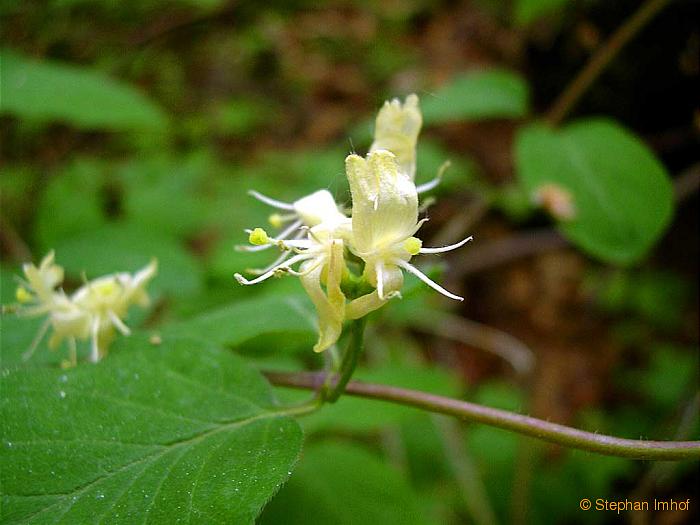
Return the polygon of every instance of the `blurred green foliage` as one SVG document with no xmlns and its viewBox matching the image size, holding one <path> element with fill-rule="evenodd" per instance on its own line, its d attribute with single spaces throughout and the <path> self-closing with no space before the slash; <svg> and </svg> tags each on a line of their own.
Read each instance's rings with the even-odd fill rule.
<svg viewBox="0 0 700 525">
<path fill-rule="evenodd" d="M 65 64 L 29 60 L 9 50 L 2 50 L 0 57 L 2 64 L 2 113 L 10 113 L 29 120 L 42 122 L 65 121 L 78 127 L 91 128 L 156 130 L 164 127 L 166 118 L 163 112 L 152 102 L 132 87 L 107 78 L 100 72 Z"/>
</svg>

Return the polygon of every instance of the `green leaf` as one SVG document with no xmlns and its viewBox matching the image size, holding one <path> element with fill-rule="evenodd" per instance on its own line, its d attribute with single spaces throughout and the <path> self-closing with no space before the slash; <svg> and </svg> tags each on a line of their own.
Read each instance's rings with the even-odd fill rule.
<svg viewBox="0 0 700 525">
<path fill-rule="evenodd" d="M 518 178 L 531 195 L 544 184 L 555 184 L 572 195 L 575 214 L 574 218 L 560 223 L 560 229 L 567 238 L 588 253 L 605 261 L 622 264 L 634 263 L 643 257 L 661 235 L 669 223 L 673 212 L 672 186 L 665 168 L 639 139 L 615 122 L 607 119 L 591 119 L 577 122 L 558 132 L 537 123 L 523 128 L 516 139 L 516 159 Z"/>
<path fill-rule="evenodd" d="M 159 130 L 166 126 L 166 117 L 162 110 L 133 87 L 115 80 L 95 70 L 52 61 L 38 61 L 24 57 L 5 48 L 0 54 L 2 65 L 2 101 L 0 112 L 31 120 L 44 122 L 63 121 L 78 127 L 89 128 Z"/>
<path fill-rule="evenodd" d="M 177 296 L 185 296 L 198 292 L 202 287 L 202 278 L 201 271 L 193 258 L 178 242 L 165 236 L 148 232 L 144 225 L 112 224 L 104 227 L 80 233 L 55 245 L 57 263 L 65 267 L 67 274 L 78 279 L 85 273 L 89 279 L 118 271 L 135 271 L 143 267 L 154 257 L 158 259 L 159 264 L 158 273 L 147 289 L 156 294 L 162 292 Z"/>
<path fill-rule="evenodd" d="M 260 336 L 273 334 L 278 335 L 283 334 L 287 337 L 293 334 L 316 338 L 315 315 L 309 305 L 305 304 L 300 296 L 274 294 L 267 296 L 241 300 L 229 305 L 176 324 L 170 325 L 167 329 L 169 333 L 200 337 L 221 345 L 234 346 L 240 345 Z M 285 338 L 277 338 L 278 342 Z"/>
<path fill-rule="evenodd" d="M 516 0 L 514 7 L 514 17 L 517 24 L 522 25 L 526 25 L 538 18 L 542 16 L 556 11 L 564 6 L 569 0 Z"/>
<path fill-rule="evenodd" d="M 294 476 L 266 508 L 260 520 L 261 524 L 309 525 L 320 524 L 348 525 L 363 524 L 417 524 L 426 523 L 423 510 L 417 497 L 404 478 L 384 461 L 356 445 L 337 443 L 322 443 L 307 447 Z"/>
<path fill-rule="evenodd" d="M 82 365 L 70 371 L 38 369 L 4 372 L 2 376 L 2 440 L 0 446 L 2 493 L 2 523 L 173 523 L 181 521 L 207 523 L 251 523 L 265 503 L 288 477 L 300 451 L 302 437 L 298 424 L 275 405 L 269 385 L 236 356 L 215 347 L 182 339 L 165 338 L 161 347 L 150 346 L 143 336 L 135 336 L 114 348 L 111 356 L 98 365 Z"/>
<path fill-rule="evenodd" d="M 524 80 L 517 74 L 507 71 L 494 69 L 461 74 L 440 89 L 432 96 L 423 98 L 421 102 L 425 124 L 430 125 L 458 121 L 500 118 L 522 118 L 528 113 L 528 88 Z"/>
</svg>

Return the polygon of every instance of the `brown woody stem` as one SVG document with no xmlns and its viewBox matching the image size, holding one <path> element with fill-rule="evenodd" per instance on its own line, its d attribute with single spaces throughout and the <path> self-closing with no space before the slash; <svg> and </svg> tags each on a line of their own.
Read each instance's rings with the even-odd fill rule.
<svg viewBox="0 0 700 525">
<path fill-rule="evenodd" d="M 358 381 L 349 381 L 345 387 L 345 394 L 361 397 L 386 401 L 453 416 L 465 420 L 486 424 L 564 446 L 607 455 L 646 460 L 679 460 L 700 458 L 700 441 L 651 441 L 620 438 L 584 431 L 535 418 L 498 409 L 418 391 L 383 385 L 366 383 Z M 302 389 L 317 390 L 324 384 L 325 373 L 301 372 L 291 373 L 265 372 L 266 377 L 275 385 Z"/>
</svg>

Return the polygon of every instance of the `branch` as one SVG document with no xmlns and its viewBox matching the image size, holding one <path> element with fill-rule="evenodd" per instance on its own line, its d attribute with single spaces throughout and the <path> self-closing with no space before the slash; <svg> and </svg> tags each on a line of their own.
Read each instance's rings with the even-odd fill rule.
<svg viewBox="0 0 700 525">
<path fill-rule="evenodd" d="M 441 311 L 434 311 L 429 314 L 422 312 L 411 321 L 411 326 L 420 331 L 461 343 L 489 352 L 500 357 L 509 363 L 516 373 L 523 376 L 529 375 L 534 367 L 535 357 L 533 351 L 518 339 L 507 333 L 490 326 L 453 314 Z"/>
<path fill-rule="evenodd" d="M 451 261 L 450 269 L 451 275 L 461 277 L 508 263 L 514 260 L 555 250 L 568 246 L 568 241 L 552 227 L 546 227 L 517 233 L 511 236 L 486 242 L 479 246 L 479 250 L 467 251 L 461 256 L 454 256 Z"/>
<path fill-rule="evenodd" d="M 674 187 L 674 195 L 677 203 L 681 203 L 693 196 L 700 186 L 700 163 L 696 163 L 679 174 L 673 181 Z"/>
<path fill-rule="evenodd" d="M 619 438 L 588 432 L 527 416 L 463 401 L 435 395 L 424 392 L 383 385 L 352 381 L 347 384 L 345 391 L 348 395 L 381 400 L 414 407 L 463 419 L 497 427 L 568 447 L 580 449 L 602 454 L 637 459 L 660 460 L 700 459 L 700 441 L 650 441 Z M 276 385 L 302 389 L 317 390 L 322 386 L 325 379 L 325 373 L 303 372 L 294 373 L 274 372 L 264 372 L 269 381 Z"/>
<path fill-rule="evenodd" d="M 545 118 L 553 126 L 559 125 L 583 94 L 599 76 L 617 54 L 670 0 L 647 0 L 630 18 L 623 23 L 592 57 L 586 65 L 556 100 Z"/>
</svg>

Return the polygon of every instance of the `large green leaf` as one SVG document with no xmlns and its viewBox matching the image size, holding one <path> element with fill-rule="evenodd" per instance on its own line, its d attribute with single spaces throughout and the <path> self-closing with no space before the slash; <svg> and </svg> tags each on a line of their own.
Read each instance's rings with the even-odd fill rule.
<svg viewBox="0 0 700 525">
<path fill-rule="evenodd" d="M 578 122 L 558 131 L 539 124 L 533 124 L 521 130 L 517 139 L 517 173 L 524 187 L 532 193 L 545 184 L 553 184 L 571 194 L 575 211 L 574 218 L 560 223 L 561 231 L 567 238 L 592 255 L 607 261 L 624 264 L 632 263 L 643 257 L 669 224 L 673 211 L 672 188 L 669 177 L 663 166 L 641 141 L 614 121 L 603 119 L 591 119 Z"/>
<path fill-rule="evenodd" d="M 458 76 L 441 88 L 432 96 L 423 98 L 421 102 L 425 124 L 429 125 L 457 121 L 499 118 L 517 118 L 525 116 L 528 111 L 528 92 L 527 85 L 521 77 L 514 73 L 502 70 L 486 70 L 466 73 Z"/>
<path fill-rule="evenodd" d="M 98 71 L 57 62 L 32 60 L 6 49 L 0 53 L 2 72 L 0 112 L 36 121 L 64 121 L 79 127 L 89 128 L 159 130 L 165 126 L 166 118 L 161 109 L 134 88 L 108 77 Z"/>
<path fill-rule="evenodd" d="M 171 333 L 203 338 L 221 345 L 236 346 L 261 336 L 273 334 L 278 335 L 283 334 L 287 337 L 293 334 L 304 337 L 315 337 L 315 315 L 304 302 L 303 296 L 273 294 L 239 301 L 180 323 L 174 324 L 166 329 Z"/>
<path fill-rule="evenodd" d="M 265 510 L 261 518 L 261 524 L 309 525 L 406 524 L 427 523 L 419 500 L 402 475 L 385 462 L 356 445 L 337 443 L 324 443 L 310 446 L 306 449 L 295 475 Z"/>
<path fill-rule="evenodd" d="M 41 369 L 5 370 L 2 375 L 2 445 L 0 449 L 2 464 L 2 523 L 176 523 L 181 521 L 204 523 L 251 523 L 264 505 L 288 477 L 300 451 L 302 435 L 296 422 L 274 403 L 271 390 L 262 377 L 229 352 L 189 340 L 165 338 L 161 346 L 150 346 L 145 337 L 135 336 L 114 347 L 112 355 L 98 365 L 83 365 L 69 371 Z"/>
</svg>

